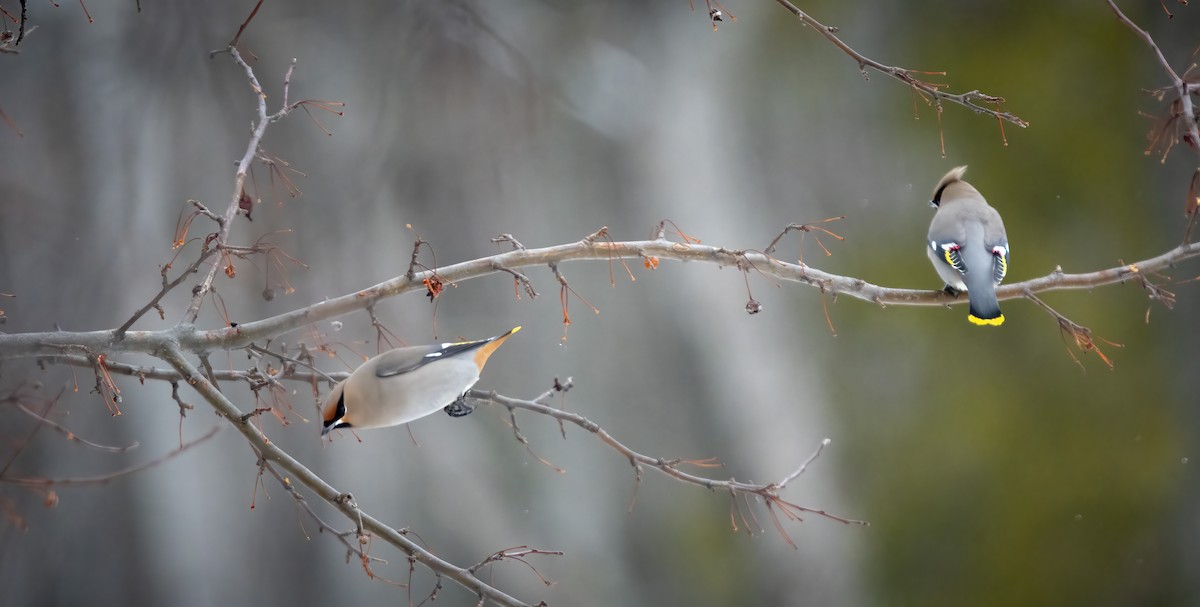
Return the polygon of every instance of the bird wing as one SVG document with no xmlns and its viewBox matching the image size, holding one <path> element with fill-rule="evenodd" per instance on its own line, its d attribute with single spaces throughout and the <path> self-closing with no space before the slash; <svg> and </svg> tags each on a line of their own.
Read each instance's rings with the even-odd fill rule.
<svg viewBox="0 0 1200 607">
<path fill-rule="evenodd" d="M 943 204 L 938 210 L 930 224 L 926 241 L 933 251 L 931 257 L 952 267 L 960 274 L 964 274 L 967 270 L 959 252 L 967 243 L 967 234 L 965 229 L 967 213 L 961 201 L 955 200 Z"/>
<path fill-rule="evenodd" d="M 494 340 L 495 337 L 483 340 L 440 344 L 427 346 L 415 346 L 395 349 L 380 355 L 375 371 L 376 378 L 390 377 L 411 372 L 429 363 L 454 356 L 461 353 L 477 348 Z"/>
<path fill-rule="evenodd" d="M 965 274 L 967 269 L 962 259 L 961 252 L 962 245 L 958 242 L 954 240 L 930 240 L 929 243 L 936 259 L 952 267 L 961 274 Z"/>
<path fill-rule="evenodd" d="M 375 375 L 380 378 L 393 376 L 408 373 L 438 358 L 427 356 L 440 350 L 440 346 L 415 346 L 395 349 L 381 354 L 375 369 Z"/>
<path fill-rule="evenodd" d="M 1002 282 L 1007 273 L 1009 258 L 1009 252 L 1007 243 L 992 246 L 993 260 L 993 280 L 997 284 Z"/>
<path fill-rule="evenodd" d="M 999 284 L 1003 280 L 1007 273 L 1009 262 L 1009 247 L 1005 228 L 999 213 L 993 208 L 988 206 L 979 213 L 979 219 L 983 228 L 983 243 L 985 247 L 992 255 L 992 277 L 995 284 Z"/>
</svg>

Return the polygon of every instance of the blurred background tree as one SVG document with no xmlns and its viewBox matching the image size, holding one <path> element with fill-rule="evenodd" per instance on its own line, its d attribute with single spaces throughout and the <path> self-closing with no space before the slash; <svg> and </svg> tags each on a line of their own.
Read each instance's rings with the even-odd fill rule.
<svg viewBox="0 0 1200 607">
<path fill-rule="evenodd" d="M 577 378 L 566 403 L 643 452 L 666 457 L 721 457 L 728 475 L 765 481 L 786 475 L 826 435 L 835 442 L 790 490 L 793 500 L 873 523 L 864 529 L 818 519 L 788 525 L 795 551 L 769 527 L 752 537 L 729 532 L 729 500 L 648 474 L 629 513 L 634 477 L 627 463 L 585 435 L 533 417 L 521 425 L 537 452 L 567 471 L 560 476 L 519 448 L 500 411 L 486 409 L 460 421 L 437 416 L 400 428 L 324 445 L 313 422 L 265 427 L 272 438 L 385 521 L 415 530 L 444 559 L 470 564 L 501 548 L 525 544 L 567 552 L 537 564 L 552 588 L 516 565 L 499 565 L 493 581 L 515 595 L 556 604 L 1184 605 L 1198 595 L 1197 439 L 1197 286 L 1180 283 L 1175 311 L 1152 310 L 1136 284 L 1046 295 L 1046 301 L 1115 343 L 1112 372 L 1092 355 L 1073 361 L 1053 319 L 1027 302 L 1010 302 L 1002 330 L 977 330 L 953 310 L 831 303 L 832 337 L 817 292 L 750 278 L 765 312 L 747 317 L 742 275 L 702 265 L 669 264 L 610 289 L 604 263 L 563 268 L 601 315 L 576 310 L 565 340 L 552 276 L 531 271 L 544 297 L 516 301 L 506 277 L 472 281 L 447 290 L 436 307 L 438 338 L 488 336 L 520 323 L 527 329 L 490 363 L 481 387 L 519 396 L 538 395 L 557 375 Z M 445 264 L 498 252 L 488 239 L 509 231 L 529 247 L 573 241 L 606 224 L 617 239 L 641 239 L 665 216 L 708 244 L 761 248 L 786 224 L 846 214 L 829 258 L 809 241 L 788 240 L 778 256 L 890 286 L 939 288 L 922 250 L 931 185 L 952 165 L 971 164 L 970 178 L 1004 215 L 1012 246 L 1011 282 L 1063 269 L 1084 272 L 1158 254 L 1180 241 L 1182 201 L 1196 156 L 1181 148 L 1164 161 L 1142 155 L 1157 103 L 1139 91 L 1166 83 L 1154 57 L 1100 2 L 803 4 L 862 53 L 893 65 L 945 72 L 952 89 L 1000 93 L 1031 128 L 1008 128 L 1004 146 L 996 122 L 948 105 L 941 117 L 945 159 L 936 115 L 899 83 L 875 74 L 866 82 L 851 61 L 772 2 L 729 3 L 738 19 L 713 32 L 705 15 L 677 2 L 267 2 L 242 40 L 272 100 L 291 58 L 299 59 L 291 94 L 347 102 L 345 118 L 323 120 L 331 138 L 298 113 L 273 129 L 264 148 L 306 174 L 293 198 L 259 166 L 254 222 L 238 226 L 244 240 L 284 228 L 274 241 L 313 268 L 288 275 L 295 292 L 264 301 L 262 266 L 216 285 L 234 321 L 261 318 L 362 288 L 406 271 L 414 225 Z M 28 4 L 31 32 L 14 55 L 0 56 L 0 106 L 22 132 L 0 131 L 0 281 L 9 332 L 114 328 L 156 292 L 178 214 L 190 197 L 221 207 L 254 110 L 243 73 L 207 52 L 224 44 L 253 2 L 133 3 L 88 1 L 92 24 L 75 5 Z M 101 487 L 58 489 L 58 506 L 44 509 L 42 494 L 1 487 L 0 582 L 12 604 L 261 604 L 398 601 L 403 591 L 367 579 L 332 540 L 300 529 L 290 498 L 272 486 L 249 509 L 258 468 L 243 439 L 227 432 L 165 465 Z M 59 477 L 104 473 L 178 447 L 180 419 L 167 385 L 127 386 L 124 415 L 111 419 L 80 374 L 80 391 L 59 403 L 58 419 L 94 441 L 142 446 L 101 458 L 43 431 L 11 466 L 25 474 Z M 1126 11 L 1153 34 L 1177 70 L 1193 63 L 1200 14 L 1194 6 L 1129 1 Z M 324 366 L 342 372 L 378 348 L 366 314 L 317 327 L 342 355 Z M 378 307 L 379 319 L 411 344 L 434 340 L 432 305 L 406 296 Z M 5 361 L 0 382 L 73 386 L 70 369 Z M 0 410 L 0 456 L 6 460 L 30 428 L 27 417 Z M 202 405 L 182 423 L 183 439 L 201 436 L 215 423 Z M 169 327 L 185 303 L 186 291 L 164 302 L 169 317 L 142 321 L 141 328 Z M 404 580 L 405 559 L 387 553 L 381 574 Z M 441 600 L 470 605 L 474 598 L 448 587 Z M 225 320 L 210 304 L 200 324 L 219 327 Z M 303 387 L 295 395 L 298 413 L 311 419 Z M 1191 264 L 1172 273 L 1181 281 L 1197 274 Z M 223 366 L 245 362 L 233 354 L 213 358 Z"/>
</svg>

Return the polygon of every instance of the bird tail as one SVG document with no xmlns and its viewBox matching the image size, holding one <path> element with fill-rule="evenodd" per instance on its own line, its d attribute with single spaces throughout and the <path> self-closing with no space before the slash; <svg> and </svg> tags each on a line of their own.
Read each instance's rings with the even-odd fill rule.
<svg viewBox="0 0 1200 607">
<path fill-rule="evenodd" d="M 969 313 L 968 320 L 973 324 L 983 326 L 1000 326 L 1005 320 L 999 306 L 992 275 L 984 270 L 991 267 L 977 262 L 968 268 L 978 268 L 970 271 L 963 275 L 963 279 L 966 286 L 969 302 Z M 990 257 L 985 260 L 990 263 Z"/>
<path fill-rule="evenodd" d="M 970 296 L 970 311 L 968 319 L 972 324 L 983 326 L 998 326 L 1002 325 L 1005 319 L 999 308 L 994 289 L 990 289 L 986 296 L 978 298 L 986 301 L 977 302 L 977 296 Z"/>
<path fill-rule="evenodd" d="M 476 351 L 475 358 L 476 365 L 481 369 L 494 351 L 499 348 L 506 339 L 520 330 L 522 326 L 517 326 L 506 333 L 489 339 L 484 341 L 482 346 Z"/>
</svg>

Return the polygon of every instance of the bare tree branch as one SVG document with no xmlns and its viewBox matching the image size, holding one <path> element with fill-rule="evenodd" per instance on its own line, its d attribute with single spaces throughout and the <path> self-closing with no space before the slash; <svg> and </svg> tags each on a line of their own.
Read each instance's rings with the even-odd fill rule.
<svg viewBox="0 0 1200 607">
<path fill-rule="evenodd" d="M 449 578 L 473 593 L 506 607 L 525 607 L 525 604 L 480 580 L 467 570 L 441 559 L 405 536 L 401 531 L 394 529 L 359 509 L 348 495 L 337 490 L 271 441 L 243 417 L 243 413 L 209 382 L 205 374 L 185 358 L 178 345 L 165 345 L 157 355 L 170 365 L 225 419 L 246 438 L 252 447 L 264 460 L 276 465 L 312 491 L 316 495 L 336 508 L 350 520 L 356 523 L 361 520 L 362 527 L 441 576 Z"/>
<path fill-rule="evenodd" d="M 1172 86 L 1177 92 L 1180 105 L 1181 114 L 1186 120 L 1186 134 L 1183 139 L 1195 150 L 1200 151 L 1200 130 L 1198 130 L 1196 116 L 1190 96 L 1193 91 L 1200 87 L 1200 83 L 1190 84 L 1177 74 L 1165 57 L 1160 49 L 1148 32 L 1140 27 L 1123 13 L 1113 0 L 1106 0 L 1109 6 L 1119 19 L 1146 43 L 1153 51 L 1158 61 L 1170 79 Z"/>
<path fill-rule="evenodd" d="M 346 548 L 348 556 L 356 556 L 362 562 L 364 569 L 370 578 L 377 578 L 392 582 L 375 573 L 369 565 L 373 562 L 378 562 L 386 564 L 386 560 L 372 556 L 365 550 L 366 538 L 362 529 L 356 527 L 354 531 L 344 532 L 340 531 L 327 523 L 315 512 L 289 478 L 284 476 L 273 466 L 268 463 L 263 462 L 263 470 L 269 473 L 293 498 L 299 511 L 305 514 L 317 524 L 317 533 L 323 533 L 328 531 Z M 353 542 L 349 539 L 353 536 L 358 536 L 359 542 Z M 305 538 L 309 539 L 305 530 Z"/>
<path fill-rule="evenodd" d="M 106 369 L 113 374 L 134 377 L 144 383 L 146 379 L 171 382 L 180 382 L 183 378 L 177 371 L 151 366 L 142 366 L 110 360 L 106 360 Z M 299 371 L 292 367 L 282 369 L 274 378 L 292 380 L 308 383 L 316 381 L 339 381 L 349 376 L 348 372 Z M 262 380 L 263 373 L 255 369 L 247 371 L 228 369 L 214 369 L 213 375 L 217 380 L 253 383 Z M 83 368 L 94 368 L 94 362 L 86 356 L 64 355 L 38 357 L 39 363 L 63 364 Z"/>
<path fill-rule="evenodd" d="M 775 0 L 782 6 L 810 27 L 827 39 L 831 43 L 857 62 L 865 78 L 868 67 L 907 84 L 914 89 L 932 96 L 935 101 L 944 99 L 967 108 L 978 114 L 988 115 L 1017 125 L 1023 128 L 1028 126 L 1028 122 L 1010 113 L 978 105 L 976 101 L 998 105 L 1005 101 L 1002 97 L 988 95 L 975 90 L 959 94 L 953 94 L 940 91 L 938 86 L 924 82 L 913 76 L 913 71 L 904 68 L 888 66 L 861 54 L 836 36 L 837 28 L 824 25 L 812 17 L 788 0 Z"/>
<path fill-rule="evenodd" d="M 162 268 L 162 286 L 158 294 L 117 329 L 86 332 L 55 332 L 0 335 L 0 360 L 23 357 L 93 369 L 117 395 L 110 373 L 169 382 L 181 415 L 189 406 L 178 393 L 178 382 L 187 382 L 222 417 L 243 435 L 258 456 L 259 473 L 268 472 L 292 495 L 299 509 L 324 529 L 332 530 L 350 553 L 359 557 L 371 577 L 368 539 L 378 536 L 439 578 L 449 578 L 479 597 L 479 604 L 525 605 L 475 575 L 483 566 L 506 559 L 526 563 L 525 557 L 559 553 L 522 547 L 498 551 L 475 566 L 464 568 L 444 561 L 409 538 L 408 531 L 394 529 L 364 512 L 349 494 L 338 491 L 267 438 L 252 420 L 267 407 L 244 413 L 220 391 L 217 381 L 247 382 L 256 395 L 261 387 L 278 388 L 283 378 L 311 382 L 316 395 L 318 379 L 340 379 L 345 373 L 325 375 L 303 360 L 255 344 L 293 330 L 359 310 L 371 310 L 380 301 L 416 290 L 436 296 L 442 285 L 507 272 L 531 298 L 538 296 L 531 278 L 517 269 L 550 267 L 564 294 L 570 289 L 558 266 L 567 261 L 604 261 L 642 257 L 653 270 L 661 258 L 740 268 L 749 279 L 748 267 L 764 277 L 808 285 L 834 296 L 841 294 L 882 305 L 951 305 L 965 303 L 940 291 L 889 288 L 816 269 L 800 261 L 794 264 L 773 258 L 774 247 L 787 231 L 820 231 L 840 240 L 840 236 L 813 224 L 790 224 L 764 252 L 702 245 L 679 232 L 682 243 L 664 239 L 664 221 L 655 240 L 614 242 L 603 228 L 577 242 L 530 250 L 507 233 L 492 242 L 510 244 L 514 250 L 440 268 L 418 263 L 420 247 L 429 244 L 417 238 L 408 272 L 377 285 L 269 318 L 205 331 L 194 326 L 222 262 L 212 262 L 176 327 L 158 331 L 129 331 L 130 327 L 161 302 L 162 298 L 218 253 L 222 260 L 259 251 L 257 247 L 233 247 L 228 242 L 236 215 L 253 207 L 246 193 L 247 176 L 256 159 L 275 167 L 276 160 L 263 153 L 262 142 L 269 124 L 308 104 L 329 111 L 340 104 L 310 100 L 289 103 L 290 85 L 296 63 L 293 59 L 284 77 L 282 103 L 277 113 L 268 114 L 266 95 L 255 74 L 236 48 L 241 36 L 263 3 L 259 0 L 224 50 L 244 72 L 257 104 L 249 141 L 235 172 L 231 201 L 220 215 L 195 202 L 200 214 L 212 219 L 219 228 L 203 242 L 197 259 L 172 281 L 166 277 L 170 264 Z M 796 512 L 812 513 L 843 523 L 864 523 L 788 502 L 779 496 L 820 454 L 828 439 L 778 483 L 754 483 L 706 477 L 679 469 L 684 465 L 710 466 L 713 462 L 656 458 L 634 451 L 588 418 L 543 404 L 553 391 L 531 401 L 472 391 L 472 398 L 508 408 L 532 411 L 584 429 L 631 462 L 640 481 L 643 465 L 688 484 L 728 492 L 737 500 L 761 498 L 784 537 L 776 512 L 792 519 Z M 1033 295 L 1043 291 L 1086 288 L 1137 280 L 1165 305 L 1174 300 L 1146 280 L 1145 275 L 1200 255 L 1200 244 L 1184 244 L 1153 258 L 1089 273 L 1067 274 L 1058 269 L 1047 275 L 997 289 L 999 299 L 1026 298 L 1053 314 L 1082 348 L 1092 343 L 1089 330 L 1066 319 Z M 869 68 L 905 83 L 940 111 L 943 99 L 1025 128 L 1026 121 L 1001 109 L 1002 98 L 975 91 L 954 94 L 941 91 L 945 86 L 921 81 L 922 72 L 884 65 L 857 52 L 838 37 L 836 28 L 825 26 L 787 0 L 775 1 L 858 63 L 865 77 Z M 4 476 L 13 459 L 0 470 L 0 481 L 29 486 L 100 483 L 153 466 L 214 435 L 216 429 L 158 460 L 99 477 L 57 480 Z M 212 352 L 242 349 L 281 360 L 282 369 L 217 370 L 207 363 Z M 1152 47 L 1180 95 L 1188 116 L 1194 113 L 1189 95 L 1197 88 L 1175 73 L 1151 38 L 1108 1 L 1117 15 Z M 316 515 L 297 485 L 333 506 L 353 524 L 353 531 L 337 532 Z M 106 359 L 112 353 L 148 354 L 168 363 L 169 368 L 146 367 Z M 20 406 L 39 423 L 29 438 L 43 425 L 68 433 L 46 416 Z M 1200 143 L 1193 120 L 1185 137 L 1194 147 Z M 187 356 L 200 357 L 203 372 Z M 381 336 L 383 331 L 372 312 L 372 322 Z M 513 414 L 514 434 L 524 440 L 516 426 Z"/>
<path fill-rule="evenodd" d="M 29 487 L 42 487 L 60 485 L 89 485 L 106 484 L 118 478 L 136 473 L 159 465 L 171 459 L 187 450 L 212 438 L 220 430 L 221 426 L 216 426 L 204 435 L 159 458 L 111 473 L 91 477 L 79 478 L 51 479 L 47 478 L 18 476 L 4 474 L 0 474 L 0 482 Z"/>
<path fill-rule="evenodd" d="M 223 216 L 217 236 L 211 244 L 205 244 L 217 250 L 227 242 L 235 218 L 239 209 L 241 199 L 244 194 L 245 182 L 251 164 L 257 155 L 262 140 L 271 121 L 267 111 L 266 96 L 251 67 L 247 64 L 234 45 L 241 34 L 241 28 L 231 43 L 227 50 L 238 65 L 242 67 L 256 97 L 257 109 L 255 125 L 245 152 L 237 167 L 233 190 L 232 199 Z M 212 283 L 220 264 L 213 263 L 203 281 L 193 291 L 192 299 L 180 324 L 190 324 L 195 322 L 205 298 L 211 289 Z M 253 12 L 243 25 L 242 30 L 253 16 Z M 259 8 L 256 4 L 254 12 Z"/>
<path fill-rule="evenodd" d="M 14 400 L 15 407 L 30 417 L 47 426 L 64 436 L 70 441 L 78 443 L 101 451 L 114 452 L 125 452 L 136 448 L 140 445 L 136 441 L 130 445 L 123 447 L 103 445 L 90 441 L 78 436 L 76 433 L 61 425 L 28 408 L 18 400 Z"/>
<path fill-rule="evenodd" d="M 607 262 L 614 254 L 626 257 L 643 256 L 714 264 L 720 266 L 739 267 L 739 259 L 752 263 L 761 274 L 783 281 L 808 285 L 834 295 L 844 295 L 882 305 L 916 305 L 933 306 L 965 304 L 965 298 L 956 298 L 941 291 L 882 287 L 859 278 L 829 273 L 804 264 L 789 263 L 758 253 L 705 245 L 680 243 L 664 240 L 619 242 L 583 241 L 542 248 L 518 250 L 416 273 L 411 278 L 403 275 L 362 290 L 261 320 L 209 330 L 183 326 L 157 331 L 128 331 L 124 340 L 116 341 L 114 330 L 83 332 L 49 332 L 0 335 L 0 359 L 54 356 L 73 348 L 99 352 L 138 352 L 154 354 L 167 346 L 194 353 L 245 348 L 252 343 L 374 305 L 379 301 L 412 291 L 425 291 L 424 279 L 436 276 L 447 282 L 459 282 L 518 268 L 587 260 Z M 1148 259 L 1087 273 L 1069 274 L 1057 269 L 1041 277 L 999 287 L 996 294 L 1000 300 L 1024 298 L 1027 291 L 1035 293 L 1071 289 L 1087 289 L 1136 279 L 1143 273 L 1156 272 L 1200 255 L 1200 243 L 1188 243 Z"/>
<path fill-rule="evenodd" d="M 168 281 L 166 277 L 168 266 L 162 269 L 163 284 L 159 292 L 145 305 L 136 312 L 116 330 L 117 339 L 122 339 L 127 331 L 132 325 L 149 311 L 158 307 L 159 303 L 167 294 L 190 276 L 198 271 L 199 267 L 216 252 L 217 248 L 205 248 L 191 265 L 172 281 Z"/>
<path fill-rule="evenodd" d="M 627 458 L 633 466 L 648 466 L 680 481 L 708 489 L 719 489 L 731 492 L 760 496 L 770 503 L 779 499 L 778 492 L 803 471 L 807 465 L 817 457 L 828 440 L 823 441 L 820 448 L 801 465 L 797 472 L 778 483 L 746 483 L 732 478 L 725 480 L 710 478 L 686 472 L 680 469 L 681 465 L 697 465 L 703 467 L 713 467 L 713 460 L 692 460 L 656 458 L 637 452 L 615 438 L 599 425 L 581 415 L 549 406 L 541 403 L 557 391 L 557 387 L 533 400 L 522 400 L 499 395 L 494 392 L 472 390 L 467 394 L 473 399 L 502 406 L 510 409 L 524 409 L 575 425 L 593 434 L 602 442 Z M 788 504 L 793 509 L 818 515 L 845 524 L 867 525 L 865 521 L 843 518 L 823 510 Z"/>
<path fill-rule="evenodd" d="M 814 462 L 820 455 L 825 447 L 832 442 L 830 438 L 824 438 L 813 453 L 795 470 L 776 484 L 778 490 L 784 489 L 787 485 L 805 472 L 808 466 Z"/>
</svg>

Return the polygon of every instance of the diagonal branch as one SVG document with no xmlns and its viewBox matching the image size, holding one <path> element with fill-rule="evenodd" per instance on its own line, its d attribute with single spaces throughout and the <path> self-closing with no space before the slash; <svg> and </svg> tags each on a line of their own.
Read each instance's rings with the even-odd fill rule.
<svg viewBox="0 0 1200 607">
<path fill-rule="evenodd" d="M 291 495 L 299 511 L 304 513 L 317 524 L 317 533 L 323 533 L 327 531 L 341 543 L 347 549 L 347 558 L 353 555 L 359 558 L 368 576 L 373 579 L 377 577 L 386 580 L 373 572 L 370 566 L 371 562 L 379 562 L 386 563 L 385 560 L 372 556 L 366 551 L 361 543 L 352 543 L 349 536 L 362 534 L 362 529 L 357 529 L 346 532 L 342 532 L 325 522 L 308 503 L 291 481 L 270 464 L 264 463 L 263 470 L 270 473 L 289 495 Z M 308 535 L 301 524 L 305 539 L 309 539 Z"/>
<path fill-rule="evenodd" d="M 136 312 L 116 330 L 117 339 L 122 339 L 129 328 L 143 316 L 152 309 L 159 308 L 160 301 L 171 291 L 190 276 L 198 271 L 200 266 L 218 250 L 214 247 L 210 248 L 206 247 L 192 264 L 171 281 L 166 281 L 166 274 L 168 267 L 163 268 L 163 284 L 158 293 L 146 304 Z"/>
<path fill-rule="evenodd" d="M 1040 307 L 1054 318 L 1058 324 L 1061 336 L 1065 339 L 1069 336 L 1077 348 L 1083 353 L 1094 352 L 1111 371 L 1114 367 L 1113 362 L 1100 348 L 1096 341 L 1098 339 L 1119 348 L 1122 345 L 1094 336 L 1092 330 L 1071 320 L 1031 293 L 1027 292 L 1025 297 Z M 1082 363 L 1068 347 L 1067 352 L 1074 362 L 1084 370 Z"/>
<path fill-rule="evenodd" d="M 904 68 L 888 66 L 859 53 L 835 35 L 837 28 L 824 25 L 812 17 L 788 0 L 775 0 L 782 6 L 810 27 L 819 33 L 831 43 L 857 62 L 865 77 L 868 67 L 902 82 L 917 90 L 930 95 L 936 100 L 943 99 L 965 107 L 979 114 L 984 114 L 1013 123 L 1023 128 L 1028 127 L 1028 122 L 1011 113 L 985 107 L 975 102 L 981 102 L 999 105 L 1005 101 L 1002 97 L 988 95 L 975 90 L 959 94 L 952 94 L 940 91 L 938 87 L 920 80 L 912 75 L 912 71 Z"/>
<path fill-rule="evenodd" d="M 208 245 L 215 249 L 220 249 L 227 241 L 235 218 L 239 209 L 249 168 L 255 157 L 270 121 L 267 111 L 266 96 L 252 69 L 245 61 L 235 47 L 230 45 L 228 51 L 236 63 L 243 68 L 257 100 L 257 109 L 255 125 L 245 152 L 237 167 L 233 190 L 232 199 L 223 216 L 216 239 Z M 210 291 L 220 264 L 213 264 L 202 282 L 193 291 L 193 297 L 180 324 L 190 324 L 195 322 L 204 299 Z"/>
<path fill-rule="evenodd" d="M 1125 15 L 1113 0 L 1107 0 L 1108 5 L 1120 21 L 1130 29 L 1150 47 L 1170 81 L 1169 86 L 1148 92 L 1160 101 L 1167 100 L 1168 104 L 1161 118 L 1156 120 L 1148 137 L 1150 142 L 1144 153 L 1148 155 L 1157 149 L 1162 149 L 1161 162 L 1165 161 L 1176 142 L 1183 141 L 1195 152 L 1200 154 L 1200 115 L 1196 111 L 1191 95 L 1200 93 L 1200 74 L 1194 74 L 1197 67 L 1195 63 L 1181 75 L 1174 70 L 1150 34 Z M 1189 219 L 1184 232 L 1183 242 L 1190 242 L 1200 208 L 1200 166 L 1192 174 L 1185 204 L 1185 214 Z"/>
<path fill-rule="evenodd" d="M 170 365 L 227 421 L 244 436 L 261 458 L 285 471 L 356 524 L 361 520 L 362 528 L 387 542 L 440 576 L 447 577 L 478 596 L 507 607 L 525 607 L 525 604 L 479 579 L 466 569 L 457 566 L 438 557 L 411 540 L 402 533 L 369 515 L 358 508 L 348 494 L 340 492 L 270 440 L 248 420 L 240 410 L 206 378 L 205 374 L 185 358 L 182 351 L 174 344 L 160 350 L 157 355 Z"/>
<path fill-rule="evenodd" d="M 1117 16 L 1119 20 L 1127 26 L 1152 49 L 1158 61 L 1169 78 L 1179 97 L 1181 113 L 1187 122 L 1185 141 L 1195 150 L 1200 151 L 1200 133 L 1190 96 L 1195 85 L 1191 85 L 1177 74 L 1149 33 L 1139 26 L 1123 13 L 1113 0 L 1107 0 L 1108 5 Z"/>
<path fill-rule="evenodd" d="M 808 466 L 814 462 L 820 455 L 825 447 L 831 443 L 831 439 L 825 437 L 813 453 L 795 470 L 775 485 L 778 490 L 783 490 L 787 485 L 805 472 Z"/>
</svg>

